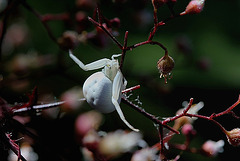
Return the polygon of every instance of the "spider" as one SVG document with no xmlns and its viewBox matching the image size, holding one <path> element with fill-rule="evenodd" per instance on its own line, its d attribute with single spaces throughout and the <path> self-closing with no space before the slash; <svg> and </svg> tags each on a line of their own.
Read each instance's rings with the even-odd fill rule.
<svg viewBox="0 0 240 161">
<path fill-rule="evenodd" d="M 89 105 L 93 107 L 95 109 L 103 113 L 110 113 L 116 110 L 121 119 L 128 127 L 134 131 L 138 132 L 139 130 L 130 125 L 125 118 L 119 104 L 120 104 L 121 100 L 122 90 L 126 89 L 127 82 L 120 70 L 118 60 L 114 58 L 121 56 L 123 54 L 113 55 L 111 60 L 106 58 L 101 59 L 93 62 L 89 64 L 85 65 L 75 56 L 73 54 L 71 50 L 69 50 L 69 55 L 74 62 L 78 64 L 80 68 L 81 68 L 85 71 L 98 69 L 103 68 L 102 71 L 97 72 L 93 74 L 87 78 L 83 85 L 83 94 L 85 98 Z"/>
</svg>

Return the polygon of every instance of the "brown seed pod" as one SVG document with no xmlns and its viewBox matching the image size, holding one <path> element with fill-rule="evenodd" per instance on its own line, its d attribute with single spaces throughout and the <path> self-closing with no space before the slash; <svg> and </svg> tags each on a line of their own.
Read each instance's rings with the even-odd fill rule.
<svg viewBox="0 0 240 161">
<path fill-rule="evenodd" d="M 165 78 L 165 83 L 167 83 L 167 79 L 171 73 L 171 72 L 173 69 L 175 64 L 173 58 L 166 54 L 167 55 L 165 55 L 160 59 L 159 60 L 157 63 L 157 67 L 161 75 L 160 74 L 160 78 L 163 77 Z"/>
</svg>

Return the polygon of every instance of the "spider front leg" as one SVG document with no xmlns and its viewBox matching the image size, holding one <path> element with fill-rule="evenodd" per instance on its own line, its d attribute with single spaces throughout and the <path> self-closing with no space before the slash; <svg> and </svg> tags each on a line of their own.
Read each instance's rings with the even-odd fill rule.
<svg viewBox="0 0 240 161">
<path fill-rule="evenodd" d="M 112 102 L 114 105 L 121 119 L 128 127 L 134 131 L 138 132 L 140 130 L 135 128 L 127 122 L 124 116 L 120 107 L 120 106 L 117 101 L 119 97 L 121 94 L 122 86 L 126 85 L 126 80 L 125 80 L 123 85 L 123 76 L 120 70 L 119 70 L 116 75 L 113 81 L 112 94 Z"/>
<path fill-rule="evenodd" d="M 81 68 L 85 71 L 99 69 L 104 67 L 110 60 L 106 58 L 101 59 L 86 65 L 85 65 L 74 55 L 73 54 L 71 50 L 69 50 L 69 55 L 74 62 L 78 64 L 80 68 Z"/>
</svg>

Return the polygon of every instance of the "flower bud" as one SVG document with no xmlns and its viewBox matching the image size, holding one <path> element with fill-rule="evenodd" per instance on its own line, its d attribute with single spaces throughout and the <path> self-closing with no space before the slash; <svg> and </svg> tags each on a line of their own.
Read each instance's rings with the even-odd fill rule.
<svg viewBox="0 0 240 161">
<path fill-rule="evenodd" d="M 115 28 L 119 28 L 120 26 L 120 19 L 116 17 L 116 18 L 111 19 L 110 21 L 111 27 Z"/>
<path fill-rule="evenodd" d="M 191 1 L 190 1 L 186 8 L 184 12 L 180 13 L 180 15 L 191 14 L 195 14 L 200 13 L 203 9 L 205 0 L 193 0 Z"/>
<path fill-rule="evenodd" d="M 210 140 L 206 141 L 202 146 L 202 149 L 205 154 L 209 156 L 215 156 L 219 153 L 223 152 L 224 141 L 222 140 L 217 141 L 217 142 Z"/>
<path fill-rule="evenodd" d="M 229 143 L 234 146 L 239 146 L 240 144 L 240 128 L 236 128 L 230 131 L 227 131 L 226 133 L 228 140 Z"/>
<path fill-rule="evenodd" d="M 187 136 L 192 136 L 196 135 L 196 132 L 193 128 L 192 124 L 188 123 L 186 124 L 184 124 L 181 130 L 184 135 Z"/>
<path fill-rule="evenodd" d="M 171 73 L 172 69 L 173 71 L 174 65 L 175 64 L 173 58 L 166 54 L 167 55 L 165 55 L 160 59 L 159 60 L 157 63 L 157 66 L 161 75 L 160 76 L 161 79 L 162 75 L 165 79 L 165 83 L 167 83 L 167 81 L 166 81 L 168 77 Z"/>
<path fill-rule="evenodd" d="M 62 38 L 61 36 L 58 40 L 58 43 L 62 49 L 66 50 L 73 49 L 79 44 L 78 38 L 78 34 L 76 32 L 72 31 L 67 31 L 63 33 Z"/>
</svg>

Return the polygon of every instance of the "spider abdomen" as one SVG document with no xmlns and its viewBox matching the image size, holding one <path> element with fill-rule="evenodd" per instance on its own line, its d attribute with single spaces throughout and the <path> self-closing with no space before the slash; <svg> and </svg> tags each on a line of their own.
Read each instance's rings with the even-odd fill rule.
<svg viewBox="0 0 240 161">
<path fill-rule="evenodd" d="M 83 93 L 86 100 L 92 107 L 100 112 L 105 113 L 109 113 L 114 111 L 115 109 L 115 107 L 112 102 L 112 81 L 108 78 L 107 78 L 103 72 L 97 72 L 88 77 L 87 80 L 84 82 L 83 87 Z M 121 99 L 120 97 L 118 100 L 118 103 L 120 103 Z"/>
</svg>

